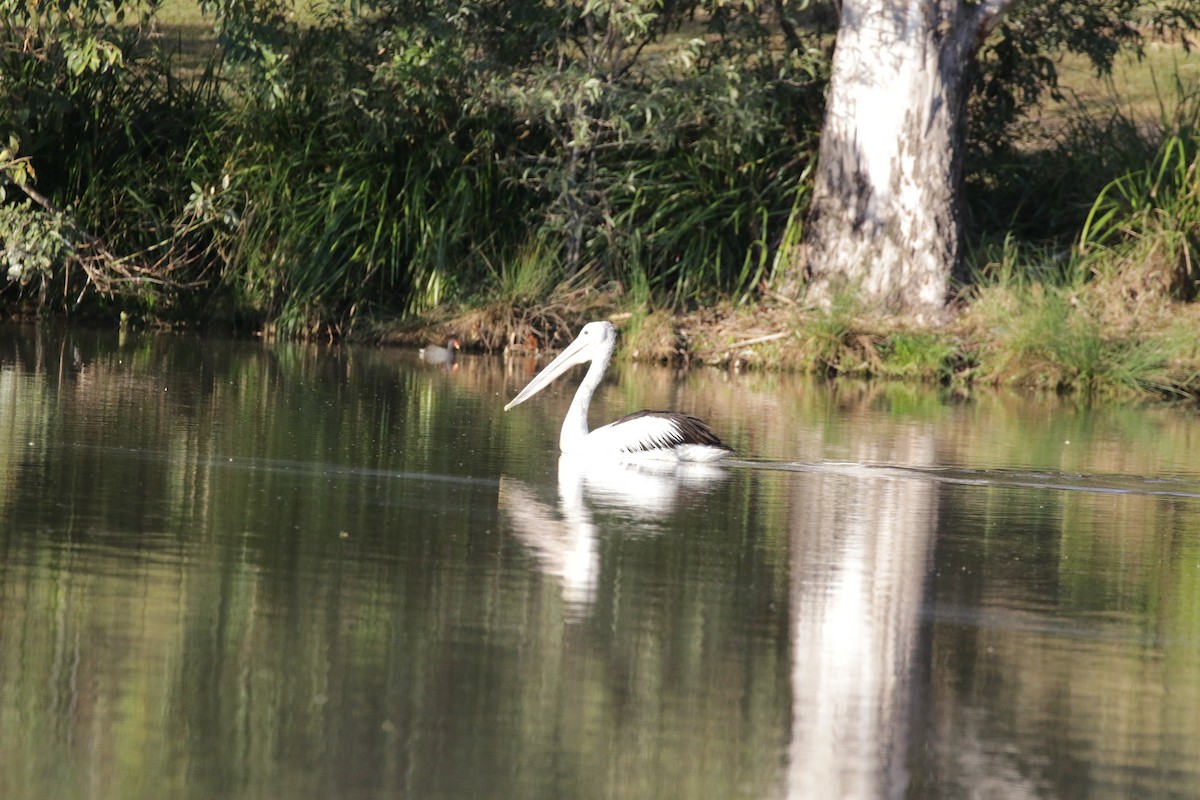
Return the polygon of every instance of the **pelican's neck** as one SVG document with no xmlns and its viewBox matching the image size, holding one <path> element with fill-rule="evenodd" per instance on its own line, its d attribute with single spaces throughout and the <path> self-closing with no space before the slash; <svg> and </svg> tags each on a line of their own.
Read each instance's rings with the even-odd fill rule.
<svg viewBox="0 0 1200 800">
<path fill-rule="evenodd" d="M 593 360 L 573 399 L 563 423 L 560 435 L 560 451 L 564 453 L 579 452 L 589 432 L 588 417 L 590 403 L 593 393 L 601 381 L 610 361 L 612 353 L 611 349 Z"/>
</svg>

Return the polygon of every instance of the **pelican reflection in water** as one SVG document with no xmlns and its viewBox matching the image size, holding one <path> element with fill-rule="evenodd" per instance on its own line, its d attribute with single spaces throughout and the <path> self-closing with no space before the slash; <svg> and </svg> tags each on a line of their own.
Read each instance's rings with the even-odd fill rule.
<svg viewBox="0 0 1200 800">
<path fill-rule="evenodd" d="M 541 572 L 559 582 L 568 618 L 585 617 L 595 599 L 601 570 L 599 538 L 603 533 L 625 536 L 653 535 L 662 531 L 680 506 L 688 506 L 727 478 L 725 470 L 712 464 L 655 461 L 627 462 L 592 459 L 585 455 L 561 455 L 557 473 L 558 505 L 544 502 L 533 487 L 509 477 L 500 478 L 499 505 L 511 522 L 513 535 L 532 553 Z M 604 512 L 601 523 L 594 520 L 593 509 Z"/>
<path fill-rule="evenodd" d="M 662 459 L 695 462 L 712 462 L 726 457 L 731 451 L 704 422 L 691 415 L 667 411 L 640 411 L 589 432 L 587 419 L 591 398 L 599 384 L 615 350 L 617 335 L 616 329 L 609 321 L 596 321 L 584 326 L 576 339 L 505 407 L 506 411 L 530 398 L 572 367 L 587 362 L 591 364 L 573 399 L 562 426 L 559 445 L 562 453 Z"/>
</svg>

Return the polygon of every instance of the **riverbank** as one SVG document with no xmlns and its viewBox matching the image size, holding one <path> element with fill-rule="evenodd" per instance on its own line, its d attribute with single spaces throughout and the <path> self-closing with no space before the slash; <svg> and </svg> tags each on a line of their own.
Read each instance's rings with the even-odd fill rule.
<svg viewBox="0 0 1200 800">
<path fill-rule="evenodd" d="M 1109 284 L 1095 282 L 1072 288 L 1038 283 L 973 287 L 948 309 L 945 320 L 929 327 L 876 316 L 846 300 L 825 311 L 775 300 L 746 307 L 725 303 L 684 313 L 626 311 L 610 297 L 576 307 L 561 303 L 540 308 L 474 310 L 456 314 L 446 312 L 400 323 L 374 323 L 351 338 L 387 345 L 415 346 L 456 336 L 468 350 L 538 354 L 560 350 L 585 321 L 610 318 L 621 328 L 623 340 L 619 356 L 634 361 L 737 370 L 782 371 L 932 383 L 965 393 L 976 387 L 1006 386 L 1075 396 L 1086 400 L 1152 398 L 1178 400 L 1200 398 L 1200 307 L 1159 295 L 1130 293 L 1123 303 Z"/>
<path fill-rule="evenodd" d="M 16 133 L 0 154 L 6 202 L 0 205 L 0 234 L 9 282 L 0 288 L 7 313 L 70 317 L 138 328 L 208 329 L 273 337 L 421 345 L 451 335 L 485 352 L 557 350 L 587 319 L 614 318 L 624 331 L 624 359 L 924 381 L 956 388 L 1008 383 L 1082 395 L 1194 397 L 1200 368 L 1195 303 L 1200 285 L 1199 95 L 1191 90 L 1197 62 L 1177 40 L 1134 36 L 1127 58 L 1097 64 L 1086 52 L 1039 42 L 1056 69 L 999 81 L 1026 99 L 1010 109 L 972 104 L 960 215 L 968 254 L 958 296 L 934 328 L 877 316 L 848 293 L 821 310 L 779 297 L 805 233 L 832 41 L 823 22 L 807 18 L 802 38 L 780 47 L 778 21 L 766 7 L 740 8 L 733 23 L 694 19 L 638 28 L 626 61 L 607 67 L 565 59 L 577 5 L 555 5 L 560 22 L 548 26 L 545 7 L 520 24 L 488 18 L 384 20 L 344 11 L 268 19 L 277 37 L 237 13 L 211 20 L 186 3 L 176 17 L 124 23 L 88 8 L 81 40 L 65 18 L 29 7 L 24 28 L 39 35 L 23 45 L 7 118 Z M 610 39 L 625 41 L 621 19 L 608 18 Z"/>
</svg>

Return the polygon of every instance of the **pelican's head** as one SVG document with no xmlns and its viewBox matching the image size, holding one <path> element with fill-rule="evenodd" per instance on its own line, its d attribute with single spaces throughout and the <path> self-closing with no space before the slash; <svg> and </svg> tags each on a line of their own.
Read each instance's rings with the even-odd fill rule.
<svg viewBox="0 0 1200 800">
<path fill-rule="evenodd" d="M 572 342 L 510 402 L 504 407 L 506 411 L 528 399 L 543 389 L 571 367 L 611 355 L 616 346 L 617 330 L 611 322 L 601 320 L 586 324 Z"/>
</svg>

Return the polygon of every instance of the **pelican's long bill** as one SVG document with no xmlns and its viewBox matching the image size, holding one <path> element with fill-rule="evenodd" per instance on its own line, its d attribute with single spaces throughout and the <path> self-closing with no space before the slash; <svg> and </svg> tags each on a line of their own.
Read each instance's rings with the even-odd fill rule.
<svg viewBox="0 0 1200 800">
<path fill-rule="evenodd" d="M 503 409 L 507 411 L 538 393 L 572 367 L 590 361 L 592 356 L 584 351 L 596 342 L 581 331 L 580 335 L 548 365 L 529 382 Z"/>
</svg>

